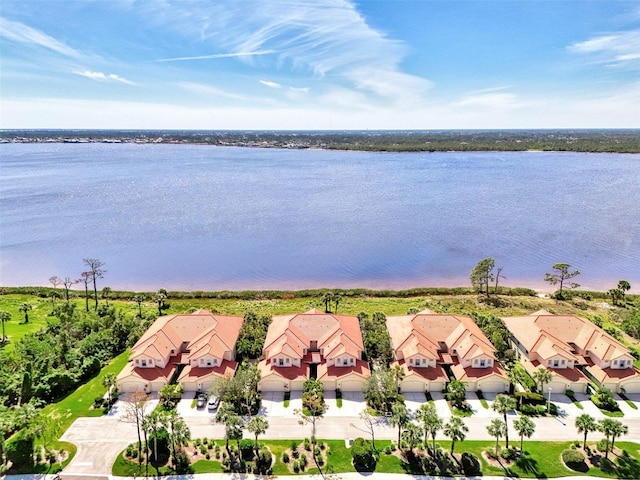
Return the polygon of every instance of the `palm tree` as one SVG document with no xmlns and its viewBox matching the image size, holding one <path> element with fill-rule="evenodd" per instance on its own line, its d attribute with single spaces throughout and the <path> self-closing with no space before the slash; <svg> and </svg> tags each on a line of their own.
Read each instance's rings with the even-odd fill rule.
<svg viewBox="0 0 640 480">
<path fill-rule="evenodd" d="M 533 379 L 540 385 L 539 393 L 544 394 L 544 386 L 550 382 L 553 376 L 553 372 L 550 371 L 544 367 L 539 367 L 532 375 Z"/>
<path fill-rule="evenodd" d="M 630 283 L 628 281 L 624 280 L 620 280 L 617 287 L 621 294 L 622 300 L 624 303 L 625 299 L 625 293 L 631 289 Z"/>
<path fill-rule="evenodd" d="M 165 428 L 164 417 L 158 410 L 154 410 L 148 415 L 144 417 L 142 424 L 143 431 L 147 430 L 146 431 L 153 435 L 154 441 L 154 457 L 156 464 L 157 475 L 159 476 L 159 465 L 157 462 L 158 453 L 157 452 L 157 440 L 158 432 Z M 148 447 L 147 450 L 148 453 Z"/>
<path fill-rule="evenodd" d="M 611 432 L 612 437 L 611 444 L 611 451 L 615 450 L 614 449 L 614 444 L 616 437 L 628 434 L 628 426 L 624 425 L 618 420 L 614 420 L 612 425 Z"/>
<path fill-rule="evenodd" d="M 5 323 L 11 320 L 12 316 L 11 313 L 4 311 L 0 311 L 0 321 L 2 325 L 2 342 L 0 343 L 4 343 L 6 341 L 5 330 Z"/>
<path fill-rule="evenodd" d="M 268 421 L 261 417 L 257 416 L 254 417 L 248 422 L 247 427 L 248 431 L 254 434 L 255 438 L 255 448 L 256 456 L 259 456 L 258 441 L 258 437 L 266 432 L 269 427 Z"/>
<path fill-rule="evenodd" d="M 402 429 L 409 421 L 409 415 L 405 404 L 400 402 L 396 402 L 392 407 L 391 416 L 389 419 L 389 423 L 393 426 L 398 426 L 398 446 L 400 449 L 401 439 L 401 435 Z"/>
<path fill-rule="evenodd" d="M 145 299 L 144 296 L 140 295 L 136 295 L 133 297 L 133 301 L 138 304 L 138 314 L 139 318 L 142 318 L 142 313 L 141 306 Z"/>
<path fill-rule="evenodd" d="M 608 453 L 610 449 L 609 446 L 609 439 L 614 433 L 618 428 L 616 424 L 618 421 L 609 418 L 605 418 L 600 420 L 599 425 L 599 430 L 604 434 L 606 438 L 605 456 L 608 460 Z"/>
<path fill-rule="evenodd" d="M 109 298 L 112 292 L 112 289 L 109 287 L 104 287 L 102 290 L 102 298 L 105 299 L 106 306 L 108 307 L 109 303 Z"/>
<path fill-rule="evenodd" d="M 109 407 L 117 395 L 116 382 L 116 378 L 115 373 L 107 373 L 102 379 L 102 384 L 107 390 L 109 401 Z"/>
<path fill-rule="evenodd" d="M 225 424 L 225 428 L 227 428 L 227 424 L 231 417 L 237 416 L 234 409 L 233 405 L 224 401 L 219 408 L 216 414 L 215 418 L 215 422 Z M 225 438 L 226 442 L 226 449 L 229 453 L 229 441 L 231 438 L 228 434 Z"/>
<path fill-rule="evenodd" d="M 505 424 L 502 420 L 495 418 L 497 419 L 492 419 L 491 423 L 486 427 L 488 432 L 491 436 L 496 438 L 496 455 L 499 449 L 499 438 L 503 436 L 505 432 L 506 428 Z"/>
<path fill-rule="evenodd" d="M 462 407 L 466 397 L 466 382 L 455 379 L 452 379 L 447 386 L 447 392 L 445 395 L 448 400 L 452 402 L 453 405 L 459 408 Z"/>
<path fill-rule="evenodd" d="M 526 373 L 523 366 L 517 361 L 509 370 L 507 373 L 510 383 L 513 387 L 513 392 L 517 391 L 517 385 L 522 383 L 525 377 Z"/>
<path fill-rule="evenodd" d="M 325 309 L 325 313 L 329 313 L 329 305 L 332 301 L 334 295 L 330 292 L 325 292 L 322 297 L 322 302 L 324 303 Z"/>
<path fill-rule="evenodd" d="M 424 442 L 426 446 L 428 435 L 431 435 L 433 442 L 432 455 L 436 456 L 436 436 L 438 431 L 442 429 L 443 425 L 442 419 L 438 416 L 436 408 L 433 404 L 428 403 L 421 405 L 416 415 L 417 420 L 422 423 L 424 431 Z"/>
<path fill-rule="evenodd" d="M 509 448 L 508 430 L 507 415 L 508 412 L 513 410 L 516 406 L 516 402 L 513 398 L 503 394 L 498 394 L 491 408 L 498 413 L 503 414 L 504 423 L 506 427 L 505 430 L 506 448 Z"/>
<path fill-rule="evenodd" d="M 423 434 L 422 428 L 418 425 L 412 422 L 408 422 L 403 432 L 402 433 L 402 437 L 408 445 L 409 451 L 413 453 L 413 450 L 420 440 Z"/>
<path fill-rule="evenodd" d="M 443 432 L 445 435 L 451 439 L 451 450 L 450 452 L 453 457 L 455 444 L 458 441 L 463 441 L 466 437 L 466 433 L 468 432 L 468 428 L 460 417 L 452 416 L 449 421 L 444 427 Z"/>
<path fill-rule="evenodd" d="M 530 438 L 533 434 L 535 430 L 535 424 L 528 416 L 522 416 L 514 420 L 513 425 L 515 430 L 519 433 L 520 437 L 520 451 L 522 456 L 523 450 L 523 438 L 525 437 Z"/>
<path fill-rule="evenodd" d="M 579 433 L 584 433 L 583 450 L 586 450 L 586 446 L 587 436 L 589 432 L 596 431 L 599 429 L 598 424 L 594 418 L 590 415 L 585 413 L 577 417 L 575 421 L 575 426 Z"/>
<path fill-rule="evenodd" d="M 32 310 L 34 307 L 29 303 L 25 303 L 20 304 L 19 310 L 24 313 L 25 319 L 25 324 L 29 323 L 29 321 L 28 312 Z"/>
<path fill-rule="evenodd" d="M 400 386 L 403 379 L 405 377 L 405 373 L 403 369 L 400 365 L 396 364 L 391 368 L 391 372 L 397 388 L 399 392 L 400 390 Z"/>
<path fill-rule="evenodd" d="M 178 463 L 177 456 L 178 449 L 187 443 L 190 438 L 190 430 L 185 422 L 176 412 L 172 412 L 167 417 L 168 434 L 171 447 L 174 469 L 176 468 Z"/>
<path fill-rule="evenodd" d="M 332 299 L 335 305 L 335 308 L 334 313 L 337 313 L 338 311 L 338 306 L 342 299 L 342 297 L 337 293 L 333 295 Z"/>
<path fill-rule="evenodd" d="M 160 316 L 162 315 L 162 311 L 165 307 L 165 301 L 168 297 L 168 292 L 164 289 L 160 289 L 155 295 L 154 299 L 158 306 L 158 315 Z"/>
</svg>

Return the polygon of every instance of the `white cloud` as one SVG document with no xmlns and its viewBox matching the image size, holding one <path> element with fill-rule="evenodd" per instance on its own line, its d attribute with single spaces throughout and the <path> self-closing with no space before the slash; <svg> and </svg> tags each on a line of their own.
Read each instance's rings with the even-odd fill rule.
<svg viewBox="0 0 640 480">
<path fill-rule="evenodd" d="M 597 36 L 588 40 L 573 43 L 568 48 L 570 52 L 580 54 L 589 55 L 595 62 L 618 66 L 627 66 L 636 67 L 640 66 L 640 53 L 640 30 L 631 30 L 604 35 Z"/>
<path fill-rule="evenodd" d="M 50 36 L 40 31 L 21 23 L 8 20 L 0 16 L 0 37 L 18 43 L 47 49 L 67 57 L 77 58 L 81 57 L 81 53 Z"/>
<path fill-rule="evenodd" d="M 467 107 L 503 108 L 515 108 L 519 106 L 516 95 L 511 93 L 482 93 L 480 94 L 471 95 L 465 97 L 456 103 L 458 106 Z"/>
<path fill-rule="evenodd" d="M 123 83 L 129 85 L 134 85 L 134 83 L 116 74 L 106 74 L 102 72 L 97 72 L 89 70 L 84 70 L 82 71 L 74 71 L 73 73 L 93 80 L 100 81 L 113 81 Z"/>
<path fill-rule="evenodd" d="M 276 82 L 263 80 L 259 80 L 261 84 L 271 88 L 281 88 L 282 86 L 282 85 Z"/>
<path fill-rule="evenodd" d="M 166 62 L 187 61 L 198 60 L 221 59 L 225 58 L 248 57 L 258 56 L 272 54 L 275 52 L 272 50 L 264 50 L 260 51 L 242 52 L 228 53 L 193 56 L 180 57 L 161 59 L 155 60 L 155 62 Z"/>
<path fill-rule="evenodd" d="M 142 5 L 141 14 L 156 25 L 173 30 L 186 37 L 228 51 L 228 56 L 236 55 L 238 59 L 252 65 L 258 62 L 275 63 L 275 67 L 304 71 L 321 78 L 331 75 L 331 83 L 342 84 L 346 81 L 369 96 L 378 97 L 385 101 L 404 103 L 422 99 L 431 85 L 427 80 L 404 72 L 399 67 L 405 51 L 404 43 L 389 38 L 382 32 L 370 26 L 358 11 L 355 4 L 348 0 L 322 0 L 298 2 L 287 0 L 228 0 L 213 2 L 165 0 L 157 3 Z M 244 55 L 243 52 L 270 52 L 274 55 Z M 220 58 L 213 56 L 185 57 L 177 59 Z"/>
</svg>

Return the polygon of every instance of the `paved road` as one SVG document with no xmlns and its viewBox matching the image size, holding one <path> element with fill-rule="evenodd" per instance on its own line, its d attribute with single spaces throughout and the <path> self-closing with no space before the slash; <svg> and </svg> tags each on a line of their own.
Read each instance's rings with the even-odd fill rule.
<svg viewBox="0 0 640 480">
<path fill-rule="evenodd" d="M 114 460 L 127 445 L 137 440 L 137 433 L 134 424 L 125 422 L 119 414 L 105 417 L 77 419 L 61 438 L 79 446 L 75 458 L 65 470 L 65 480 L 68 475 L 109 474 Z M 565 441 L 582 439 L 582 435 L 577 433 L 574 424 L 575 414 L 592 413 L 593 404 L 587 400 L 583 401 L 585 409 L 581 410 L 569 402 L 565 395 L 552 398 L 562 412 L 558 418 L 533 418 L 537 428 L 530 440 L 554 440 Z M 317 421 L 317 437 L 331 439 L 368 437 L 369 433 L 358 415 L 361 404 L 354 398 L 343 399 L 343 407 L 335 412 Z M 270 425 L 263 439 L 285 439 L 310 437 L 312 426 L 300 425 L 293 413 L 294 405 L 284 408 L 280 399 L 274 397 L 267 400 L 261 414 L 266 414 Z M 224 438 L 224 426 L 212 422 L 213 414 L 192 409 L 183 416 L 190 428 L 192 438 Z M 491 439 L 485 428 L 496 415 L 492 410 L 485 409 L 480 404 L 478 414 L 463 419 L 469 430 L 466 439 L 473 440 Z M 624 417 L 620 419 L 629 429 L 629 433 L 621 439 L 640 442 L 640 411 L 628 407 Z M 376 439 L 397 439 L 397 429 L 389 425 L 387 419 L 381 418 L 375 428 Z M 451 415 L 444 401 L 439 398 L 435 401 L 445 420 Z M 510 439 L 517 440 L 517 434 L 511 424 L 518 414 L 513 412 L 508 415 Z M 603 437 L 598 432 L 589 433 L 589 439 L 596 440 Z M 410 399 L 412 407 L 418 407 L 418 397 Z M 296 397 L 291 401 L 296 404 L 301 400 Z M 251 434 L 247 431 L 244 436 L 251 439 Z M 604 416 L 596 409 L 599 419 Z"/>
</svg>

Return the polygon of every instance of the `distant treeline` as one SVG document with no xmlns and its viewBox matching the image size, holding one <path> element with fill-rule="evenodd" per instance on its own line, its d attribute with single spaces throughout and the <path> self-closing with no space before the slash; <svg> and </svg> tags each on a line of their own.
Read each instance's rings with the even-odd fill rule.
<svg viewBox="0 0 640 480">
<path fill-rule="evenodd" d="M 130 143 L 206 144 L 210 145 L 300 149 L 309 148 L 368 151 L 410 152 L 463 151 L 524 151 L 529 150 L 586 152 L 640 153 L 640 129 L 595 130 L 582 129 L 578 130 L 468 130 L 350 131 L 176 131 L 142 130 L 138 131 L 102 130 L 0 130 L 0 142 L 32 143 L 49 142 L 84 143 L 91 142 Z"/>
<path fill-rule="evenodd" d="M 306 298 L 318 298 L 327 293 L 337 294 L 343 297 L 410 298 L 412 297 L 431 296 L 477 295 L 477 291 L 470 287 L 421 287 L 404 290 L 381 290 L 357 288 L 353 289 L 331 289 L 279 290 L 209 291 L 167 291 L 167 298 L 182 299 L 196 299 L 200 298 L 211 299 L 260 300 Z M 48 287 L 25 287 L 0 287 L 0 295 L 13 294 L 25 294 L 48 298 L 55 289 Z M 517 287 L 518 288 L 498 287 L 498 294 L 506 296 L 537 296 L 537 292 L 533 289 Z M 109 295 L 110 299 L 130 300 L 138 294 L 152 298 L 157 292 L 113 291 Z M 572 296 L 582 296 L 592 298 L 608 298 L 608 294 L 604 292 L 580 291 L 572 291 Z M 84 296 L 84 291 L 74 290 L 70 292 L 77 297 Z"/>
</svg>

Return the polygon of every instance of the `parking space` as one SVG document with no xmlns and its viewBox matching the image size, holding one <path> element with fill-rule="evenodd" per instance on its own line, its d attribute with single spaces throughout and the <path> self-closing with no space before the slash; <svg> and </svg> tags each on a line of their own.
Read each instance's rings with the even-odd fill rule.
<svg viewBox="0 0 640 480">
<path fill-rule="evenodd" d="M 365 409 L 366 405 L 362 392 L 342 392 L 342 402 L 343 406 L 340 410 L 344 413 L 342 416 L 350 416 L 355 417 L 359 416 L 360 412 Z"/>
<path fill-rule="evenodd" d="M 259 414 L 262 416 L 282 416 L 284 411 L 284 392 L 278 392 L 266 391 L 262 393 L 261 408 Z"/>
<path fill-rule="evenodd" d="M 597 419 L 603 418 L 605 415 L 596 406 L 590 399 L 589 395 L 582 393 L 575 393 L 574 396 L 579 401 L 583 408 L 580 412 L 580 414 L 586 413 Z"/>
<path fill-rule="evenodd" d="M 577 417 L 585 412 L 575 405 L 572 401 L 567 395 L 563 394 L 552 394 L 551 399 L 552 403 L 556 406 L 559 418 Z"/>
<path fill-rule="evenodd" d="M 106 416 L 110 418 L 120 419 L 127 414 L 127 409 L 131 407 L 126 406 L 128 402 L 124 401 L 125 396 L 122 393 L 118 399 L 111 408 Z M 145 410 L 145 414 L 152 412 L 158 404 L 158 397 L 157 393 L 149 394 L 149 400 L 145 404 L 144 408 Z"/>
<path fill-rule="evenodd" d="M 183 393 L 182 397 L 178 404 L 176 408 L 177 412 L 184 418 L 191 417 L 209 417 L 213 418 L 215 414 L 215 411 L 209 411 L 206 405 L 201 408 L 197 408 L 194 401 L 195 393 L 191 392 L 187 393 Z"/>
<path fill-rule="evenodd" d="M 421 406 L 427 402 L 425 394 L 422 392 L 404 392 L 403 395 L 405 399 L 405 404 L 410 415 L 413 419 Z"/>
<path fill-rule="evenodd" d="M 491 403 L 495 400 L 495 394 L 491 394 L 487 393 L 483 395 L 487 404 L 488 408 L 484 407 L 481 401 L 475 392 L 467 392 L 466 400 L 470 406 L 474 416 L 481 417 L 491 417 L 493 418 L 501 416 L 497 412 L 493 411 L 491 407 Z"/>
<path fill-rule="evenodd" d="M 617 394 L 615 394 L 614 397 L 617 402 L 620 409 L 624 414 L 625 418 L 640 418 L 640 409 L 634 409 L 627 401 L 623 399 Z M 637 403 L 627 396 L 632 403 L 638 407 Z"/>
<path fill-rule="evenodd" d="M 430 392 L 431 397 L 434 402 L 438 415 L 443 418 L 447 418 L 452 415 L 448 404 L 442 392 L 438 391 L 439 392 Z"/>
</svg>

